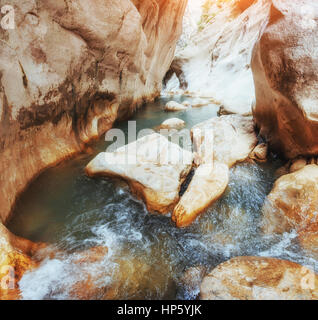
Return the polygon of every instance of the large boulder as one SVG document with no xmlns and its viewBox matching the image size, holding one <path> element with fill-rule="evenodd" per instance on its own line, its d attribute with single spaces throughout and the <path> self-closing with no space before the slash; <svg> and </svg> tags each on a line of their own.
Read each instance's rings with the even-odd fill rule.
<svg viewBox="0 0 318 320">
<path fill-rule="evenodd" d="M 236 257 L 218 266 L 208 275 L 203 279 L 200 296 L 202 300 L 308 300 L 318 300 L 318 275 L 311 270 L 295 263 L 288 261 L 270 258 L 256 257 Z"/>
<path fill-rule="evenodd" d="M 212 153 L 215 161 L 226 164 L 230 168 L 238 162 L 241 162 L 247 159 L 257 143 L 257 137 L 255 131 L 252 117 L 245 117 L 238 115 L 225 115 L 220 117 L 212 118 L 193 127 L 191 131 L 193 136 L 202 137 L 195 139 L 199 141 L 196 146 L 196 150 L 201 148 L 199 147 L 203 144 L 210 147 L 213 151 Z M 205 140 L 212 134 L 215 136 L 212 144 L 205 143 Z"/>
<path fill-rule="evenodd" d="M 91 2 L 84 0 L 50 0 L 46 1 L 28 0 L 12 0 L 8 2 L 14 7 L 15 17 L 15 30 L 0 29 L 0 114 L 1 118 L 0 133 L 0 169 L 1 173 L 0 190 L 0 217 L 2 221 L 7 220 L 11 209 L 17 197 L 31 180 L 44 169 L 84 149 L 84 144 L 92 138 L 96 138 L 110 128 L 116 119 L 130 114 L 145 101 L 150 100 L 160 94 L 163 79 L 172 61 L 177 40 L 181 34 L 182 20 L 187 0 L 122 0 L 118 1 L 98 0 Z M 0 7 L 8 4 L 7 0 L 0 0 Z"/>
<path fill-rule="evenodd" d="M 263 208 L 263 215 L 262 226 L 263 232 L 267 234 L 288 232 L 292 230 L 296 230 L 300 245 L 307 251 L 318 257 L 318 252 L 317 248 L 318 240 L 318 218 L 317 214 L 318 210 L 318 165 L 308 165 L 292 173 L 284 175 L 277 180 L 272 190 L 267 198 Z"/>
<path fill-rule="evenodd" d="M 272 0 L 271 14 L 267 26 L 255 48 L 252 63 L 256 93 L 256 103 L 253 109 L 254 118 L 262 136 L 266 138 L 272 148 L 286 157 L 291 159 L 301 155 L 306 156 L 318 154 L 318 106 L 318 40 L 317 36 L 318 28 L 318 3 L 314 0 L 291 1 L 277 0 Z"/>
<path fill-rule="evenodd" d="M 172 220 L 175 222 L 177 227 L 188 227 L 205 209 L 211 205 L 221 197 L 226 189 L 229 182 L 229 169 L 227 165 L 215 162 L 213 165 L 202 165 L 197 169 L 187 190 L 173 211 Z"/>
<path fill-rule="evenodd" d="M 274 232 L 279 233 L 287 232 L 293 229 L 300 230 L 313 223 L 318 222 L 318 218 L 316 214 L 318 210 L 318 165 L 308 165 L 300 170 L 283 176 L 276 181 L 272 190 L 268 196 L 264 205 L 263 212 L 263 231 L 266 233 L 270 233 Z"/>
<path fill-rule="evenodd" d="M 189 173 L 192 167 L 193 157 L 192 153 L 179 147 L 178 145 L 171 142 L 165 137 L 155 133 L 139 139 L 137 141 L 122 147 L 111 153 L 101 153 L 87 165 L 86 171 L 89 176 L 105 176 L 118 177 L 126 180 L 129 184 L 133 193 L 142 198 L 145 202 L 149 211 L 153 211 L 163 213 L 167 213 L 175 206 L 179 199 L 179 193 L 181 185 Z"/>
<path fill-rule="evenodd" d="M 208 120 L 193 127 L 191 131 L 195 150 L 195 163 L 198 167 L 190 184 L 173 212 L 172 218 L 178 227 L 187 227 L 207 208 L 219 199 L 223 194 L 226 189 L 229 182 L 229 168 L 237 163 L 247 159 L 257 143 L 257 138 L 254 129 L 253 121 L 251 117 L 245 117 L 238 115 L 230 115 Z"/>
</svg>

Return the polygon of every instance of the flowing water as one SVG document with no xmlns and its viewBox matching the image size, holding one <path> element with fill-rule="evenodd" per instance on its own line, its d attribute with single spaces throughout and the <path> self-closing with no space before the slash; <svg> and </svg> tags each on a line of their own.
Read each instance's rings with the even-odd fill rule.
<svg viewBox="0 0 318 320">
<path fill-rule="evenodd" d="M 85 175 L 84 169 L 88 162 L 99 152 L 105 150 L 109 143 L 102 140 L 93 146 L 94 152 L 89 155 L 81 155 L 41 174 L 21 197 L 9 226 L 13 232 L 28 239 L 50 243 L 55 255 L 45 259 L 39 268 L 26 274 L 19 283 L 24 299 L 45 299 L 90 298 L 99 299 L 116 297 L 122 299 L 194 299 L 198 293 L 198 287 L 188 287 L 182 277 L 184 271 L 191 267 L 203 266 L 209 270 L 232 257 L 244 255 L 266 256 L 286 259 L 317 268 L 317 261 L 305 256 L 298 246 L 294 232 L 276 236 L 262 236 L 259 229 L 261 218 L 261 207 L 275 180 L 274 172 L 282 164 L 273 156 L 268 163 L 260 165 L 244 163 L 232 168 L 230 183 L 224 196 L 205 213 L 188 229 L 176 229 L 169 216 L 149 214 L 141 201 L 132 196 L 127 185 L 121 181 L 108 178 L 91 179 Z M 191 109 L 185 112 L 167 113 L 162 110 L 168 99 L 162 98 L 153 103 L 149 103 L 130 120 L 137 120 L 137 130 L 158 127 L 166 118 L 179 117 L 185 121 L 189 129 L 194 125 L 217 115 L 218 107 L 212 104 L 205 107 Z M 114 125 L 127 134 L 127 121 Z M 184 101 L 187 97 L 178 97 L 179 101 Z M 107 293 L 111 287 L 115 295 Z M 107 247 L 108 251 L 97 249 Z"/>
</svg>

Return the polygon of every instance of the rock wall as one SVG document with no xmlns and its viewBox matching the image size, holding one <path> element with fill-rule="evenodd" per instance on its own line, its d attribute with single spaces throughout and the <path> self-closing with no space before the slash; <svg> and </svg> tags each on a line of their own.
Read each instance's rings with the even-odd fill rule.
<svg viewBox="0 0 318 320">
<path fill-rule="evenodd" d="M 205 10 L 198 24 L 196 34 L 192 31 L 190 39 L 186 42 L 187 37 L 183 36 L 174 60 L 167 76 L 167 92 L 176 89 L 176 76 L 169 83 L 168 79 L 175 73 L 179 79 L 182 89 L 198 93 L 202 96 L 207 96 L 222 104 L 227 113 L 238 113 L 244 115 L 250 115 L 255 98 L 254 82 L 250 64 L 254 46 L 260 36 L 269 16 L 270 0 L 231 0 L 229 1 L 206 1 Z"/>
<path fill-rule="evenodd" d="M 272 0 L 271 16 L 262 36 L 255 49 L 252 64 L 256 90 L 256 104 L 253 110 L 255 121 L 260 130 L 261 135 L 267 139 L 271 147 L 287 158 L 294 158 L 300 155 L 309 156 L 318 154 L 318 53 L 317 49 L 318 45 L 318 3 L 314 0 L 304 0 L 294 1 Z"/>
<path fill-rule="evenodd" d="M 113 125 L 115 120 L 129 115 L 146 100 L 152 99 L 160 93 L 162 80 L 168 69 L 174 56 L 176 43 L 181 33 L 181 24 L 187 0 L 122 0 L 118 1 L 106 0 L 11 0 L 10 4 L 14 6 L 15 18 L 15 30 L 0 30 L 0 142 L 0 216 L 3 223 L 7 220 L 17 197 L 34 177 L 47 167 L 83 150 L 88 141 L 99 136 Z M 8 3 L 4 0 L 0 0 L 0 7 Z"/>
</svg>

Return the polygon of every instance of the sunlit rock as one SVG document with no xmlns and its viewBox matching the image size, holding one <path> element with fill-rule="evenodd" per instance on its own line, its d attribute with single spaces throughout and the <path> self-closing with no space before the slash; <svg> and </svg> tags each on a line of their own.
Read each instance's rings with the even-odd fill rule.
<svg viewBox="0 0 318 320">
<path fill-rule="evenodd" d="M 167 103 L 165 107 L 165 111 L 173 112 L 178 111 L 183 111 L 188 109 L 188 107 L 182 104 L 178 103 L 174 101 L 171 101 Z"/>
<path fill-rule="evenodd" d="M 185 126 L 185 122 L 183 120 L 176 118 L 173 118 L 166 120 L 161 124 L 160 128 L 165 129 L 180 129 Z"/>
<path fill-rule="evenodd" d="M 222 105 L 227 114 L 236 113 L 244 115 L 251 115 L 255 94 L 253 76 L 250 64 L 254 46 L 258 40 L 263 27 L 269 16 L 271 1 L 263 1 L 244 0 L 240 1 L 207 1 L 201 13 L 201 17 L 195 22 L 193 28 L 184 28 L 184 32 L 177 48 L 176 55 L 169 71 L 170 76 L 176 74 L 182 87 L 186 87 L 188 91 L 193 91 L 198 93 L 202 96 L 212 97 Z M 195 18 L 190 14 L 185 16 L 185 23 L 189 23 Z"/>
<path fill-rule="evenodd" d="M 246 160 L 254 148 L 257 143 L 257 139 L 251 117 L 245 117 L 237 115 L 230 115 L 208 120 L 193 127 L 191 131 L 195 150 L 194 157 L 194 163 L 198 167 L 187 190 L 174 210 L 172 218 L 178 227 L 187 227 L 206 209 L 222 196 L 229 182 L 229 168 L 239 162 Z"/>
<path fill-rule="evenodd" d="M 318 217 L 316 213 L 318 209 L 318 165 L 307 165 L 302 169 L 290 174 L 285 175 L 278 179 L 266 200 L 263 210 L 263 231 L 266 233 L 270 233 L 275 232 L 280 233 L 292 230 L 293 229 L 299 230 L 314 222 L 317 222 Z"/>
<path fill-rule="evenodd" d="M 179 147 L 177 144 L 169 142 L 167 138 L 159 134 L 152 134 L 136 141 L 128 145 L 121 147 L 114 152 L 110 153 L 101 153 L 86 166 L 86 171 L 89 176 L 108 176 L 121 178 L 127 181 L 131 188 L 132 192 L 144 200 L 149 211 L 154 211 L 162 213 L 167 213 L 173 208 L 179 199 L 179 192 L 181 185 L 191 170 L 193 159 L 192 153 Z"/>
<path fill-rule="evenodd" d="M 220 198 L 223 194 L 229 182 L 229 169 L 227 165 L 214 162 L 214 164 L 208 165 L 203 164 L 199 166 L 187 190 L 173 211 L 172 220 L 176 223 L 177 227 L 188 227 L 198 216 L 202 212 Z"/>
<path fill-rule="evenodd" d="M 257 143 L 257 139 L 252 118 L 250 117 L 245 117 L 237 115 L 229 115 L 210 119 L 193 127 L 192 130 L 192 135 L 202 136 L 201 143 L 204 143 L 205 135 L 210 135 L 212 131 L 214 135 L 213 148 L 214 160 L 218 162 L 226 164 L 229 168 L 237 163 L 246 160 L 256 145 Z"/>
<path fill-rule="evenodd" d="M 318 57 L 317 53 L 318 39 L 316 35 L 318 31 L 318 5 L 316 0 L 293 1 L 275 0 L 272 4 L 270 19 L 255 49 L 252 61 L 252 68 L 254 76 L 256 93 L 256 103 L 253 109 L 254 118 L 262 136 L 269 141 L 271 148 L 292 160 L 298 156 L 311 156 L 318 153 L 318 142 L 317 138 L 318 132 L 318 97 L 317 93 L 318 81 Z"/>
<path fill-rule="evenodd" d="M 270 258 L 256 257 L 238 257 L 230 260 L 218 266 L 208 275 L 202 281 L 200 298 L 203 300 L 307 300 L 318 299 L 318 275 L 311 270 L 295 263 L 288 261 Z"/>
</svg>

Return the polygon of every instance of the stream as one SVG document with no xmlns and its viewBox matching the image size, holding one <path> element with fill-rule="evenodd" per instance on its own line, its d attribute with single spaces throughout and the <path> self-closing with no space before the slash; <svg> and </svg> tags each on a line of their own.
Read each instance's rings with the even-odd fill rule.
<svg viewBox="0 0 318 320">
<path fill-rule="evenodd" d="M 272 236 L 262 236 L 260 231 L 261 211 L 266 195 L 270 192 L 275 180 L 275 172 L 283 163 L 273 155 L 266 164 L 242 163 L 231 169 L 230 183 L 223 197 L 203 214 L 191 227 L 184 229 L 176 229 L 169 216 L 149 214 L 143 202 L 132 196 L 127 185 L 121 181 L 109 178 L 92 179 L 85 175 L 84 169 L 90 160 L 109 146 L 110 142 L 104 142 L 104 136 L 92 146 L 93 151 L 89 154 L 82 154 L 73 159 L 45 171 L 34 181 L 19 199 L 8 227 L 13 233 L 31 240 L 49 243 L 51 248 L 58 252 L 55 256 L 46 258 L 37 269 L 24 275 L 20 284 L 23 299 L 75 299 L 72 290 L 90 275 L 98 288 L 112 288 L 115 282 L 120 278 L 120 285 L 116 290 L 116 299 L 196 299 L 200 288 L 187 285 L 182 279 L 185 270 L 191 267 L 202 266 L 209 270 L 234 256 L 263 256 L 280 258 L 317 268 L 318 262 L 305 254 L 298 245 L 295 232 Z M 169 118 L 177 117 L 185 121 L 187 129 L 191 129 L 194 125 L 217 115 L 218 107 L 212 104 L 201 108 L 193 108 L 184 112 L 165 113 L 163 107 L 172 97 L 162 97 L 137 112 L 132 119 L 137 122 L 137 132 L 142 129 L 156 127 Z M 89 259 L 80 264 L 82 253 L 97 247 L 107 247 L 108 251 L 97 259 Z M 90 299 L 105 299 L 105 291 L 96 289 Z M 127 120 L 113 125 L 127 133 Z M 189 97 L 179 96 L 172 99 L 180 102 L 187 100 L 192 101 Z"/>
</svg>

